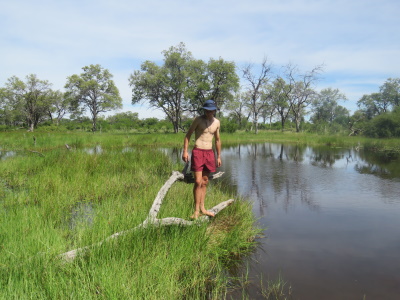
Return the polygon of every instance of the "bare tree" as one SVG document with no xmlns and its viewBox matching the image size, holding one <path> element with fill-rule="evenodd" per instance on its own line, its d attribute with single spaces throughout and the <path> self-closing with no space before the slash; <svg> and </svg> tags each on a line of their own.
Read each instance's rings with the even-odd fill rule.
<svg viewBox="0 0 400 300">
<path fill-rule="evenodd" d="M 267 63 L 267 58 L 264 58 L 261 64 L 261 68 L 257 76 L 254 71 L 254 66 L 251 64 L 246 65 L 242 70 L 243 74 L 243 77 L 247 83 L 247 87 L 245 87 L 245 96 L 248 108 L 249 108 L 253 122 L 253 127 L 256 134 L 258 133 L 258 120 L 262 111 L 267 105 L 270 98 L 269 93 L 267 89 L 267 85 L 270 79 L 271 73 L 271 64 Z"/>
<path fill-rule="evenodd" d="M 320 65 L 315 67 L 310 71 L 303 74 L 299 73 L 297 66 L 289 64 L 286 68 L 286 75 L 291 92 L 288 99 L 291 110 L 293 114 L 295 125 L 296 123 L 296 132 L 300 132 L 300 125 L 301 121 L 304 116 L 305 108 L 312 103 L 312 97 L 318 93 L 313 89 L 314 85 L 318 79 L 318 75 L 322 72 L 324 66 Z"/>
</svg>

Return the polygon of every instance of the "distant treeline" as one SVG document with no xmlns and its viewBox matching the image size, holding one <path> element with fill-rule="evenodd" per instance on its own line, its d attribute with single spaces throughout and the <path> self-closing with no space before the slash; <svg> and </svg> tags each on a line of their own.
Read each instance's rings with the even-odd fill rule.
<svg viewBox="0 0 400 300">
<path fill-rule="evenodd" d="M 238 68 L 234 62 L 211 58 L 208 62 L 194 58 L 182 42 L 176 46 L 163 51 L 164 59 L 161 65 L 148 61 L 142 63 L 140 70 L 134 70 L 129 79 L 129 85 L 132 90 L 132 103 L 147 103 L 150 107 L 163 111 L 165 119 L 148 118 L 140 120 L 137 113 L 125 112 L 106 117 L 101 115 L 122 108 L 122 99 L 109 71 L 98 65 L 85 66 L 82 73 L 69 76 L 65 85 L 65 91 L 53 90 L 50 82 L 46 80 L 39 80 L 35 74 L 26 75 L 25 81 L 15 76 L 8 79 L 4 86 L 0 88 L 0 130 L 11 130 L 22 128 L 32 131 L 42 126 L 49 130 L 77 130 L 104 131 L 115 130 L 155 132 L 177 132 L 186 130 L 194 116 L 200 114 L 202 103 L 208 99 L 214 99 L 220 109 L 217 115 L 221 120 L 221 130 L 228 132 L 239 130 L 253 131 L 257 134 L 259 129 L 273 129 L 318 132 L 328 134 L 365 135 L 371 137 L 400 137 L 400 78 L 390 78 L 385 81 L 376 93 L 362 96 L 357 103 L 359 109 L 352 114 L 338 102 L 347 100 L 346 96 L 337 89 L 328 88 L 317 91 L 317 82 L 324 68 L 318 65 L 309 71 L 302 72 L 295 65 L 289 64 L 279 69 L 283 72 L 275 72 L 272 64 L 265 59 L 257 66 L 249 64 Z"/>
</svg>

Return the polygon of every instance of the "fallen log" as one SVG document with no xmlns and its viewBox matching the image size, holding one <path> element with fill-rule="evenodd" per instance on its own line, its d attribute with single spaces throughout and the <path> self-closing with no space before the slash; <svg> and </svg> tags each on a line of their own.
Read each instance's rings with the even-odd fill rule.
<svg viewBox="0 0 400 300">
<path fill-rule="evenodd" d="M 174 217 L 170 217 L 159 219 L 157 219 L 157 215 L 160 209 L 163 199 L 172 185 L 178 180 L 184 180 L 184 175 L 178 171 L 173 171 L 170 177 L 160 189 L 150 209 L 148 217 L 139 225 L 131 229 L 115 233 L 98 243 L 69 251 L 59 255 L 60 258 L 68 262 L 72 262 L 79 254 L 83 254 L 91 248 L 97 246 L 101 246 L 104 242 L 112 240 L 132 232 L 139 229 L 147 228 L 151 226 L 156 226 L 156 227 L 173 225 L 186 226 L 191 226 L 195 224 L 199 224 L 210 220 L 209 216 L 204 215 L 193 221 L 189 221 L 181 218 Z M 209 210 L 216 215 L 225 208 L 234 202 L 234 199 L 230 199 L 220 203 Z M 219 172 L 210 177 L 210 179 L 215 179 L 222 176 L 224 172 Z"/>
</svg>

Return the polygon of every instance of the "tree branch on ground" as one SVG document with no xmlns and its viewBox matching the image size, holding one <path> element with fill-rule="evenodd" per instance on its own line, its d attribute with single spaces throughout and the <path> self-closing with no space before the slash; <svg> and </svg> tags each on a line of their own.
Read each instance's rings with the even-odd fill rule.
<svg viewBox="0 0 400 300">
<path fill-rule="evenodd" d="M 112 240 L 137 230 L 147 228 L 151 226 L 157 226 L 155 227 L 175 225 L 184 226 L 189 226 L 206 222 L 210 220 L 209 216 L 204 215 L 193 221 L 188 221 L 182 218 L 170 217 L 160 219 L 156 218 L 159 211 L 163 200 L 171 186 L 178 180 L 183 181 L 185 175 L 178 171 L 173 171 L 170 177 L 160 189 L 150 209 L 148 216 L 140 225 L 128 230 L 115 233 L 98 243 L 69 251 L 59 255 L 60 258 L 68 262 L 72 262 L 79 254 L 83 254 L 91 248 L 96 246 L 100 246 L 105 242 Z M 208 210 L 216 215 L 225 208 L 234 202 L 234 199 L 229 199 Z M 222 176 L 224 172 L 219 172 L 210 177 L 210 179 L 215 179 Z"/>
</svg>

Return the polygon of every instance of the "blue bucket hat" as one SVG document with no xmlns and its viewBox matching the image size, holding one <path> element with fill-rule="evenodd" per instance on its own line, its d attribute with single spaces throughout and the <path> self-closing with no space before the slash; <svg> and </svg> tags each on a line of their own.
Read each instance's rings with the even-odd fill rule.
<svg viewBox="0 0 400 300">
<path fill-rule="evenodd" d="M 203 106 L 203 109 L 212 111 L 213 110 L 217 110 L 217 108 L 216 103 L 212 100 L 206 100 Z"/>
</svg>

